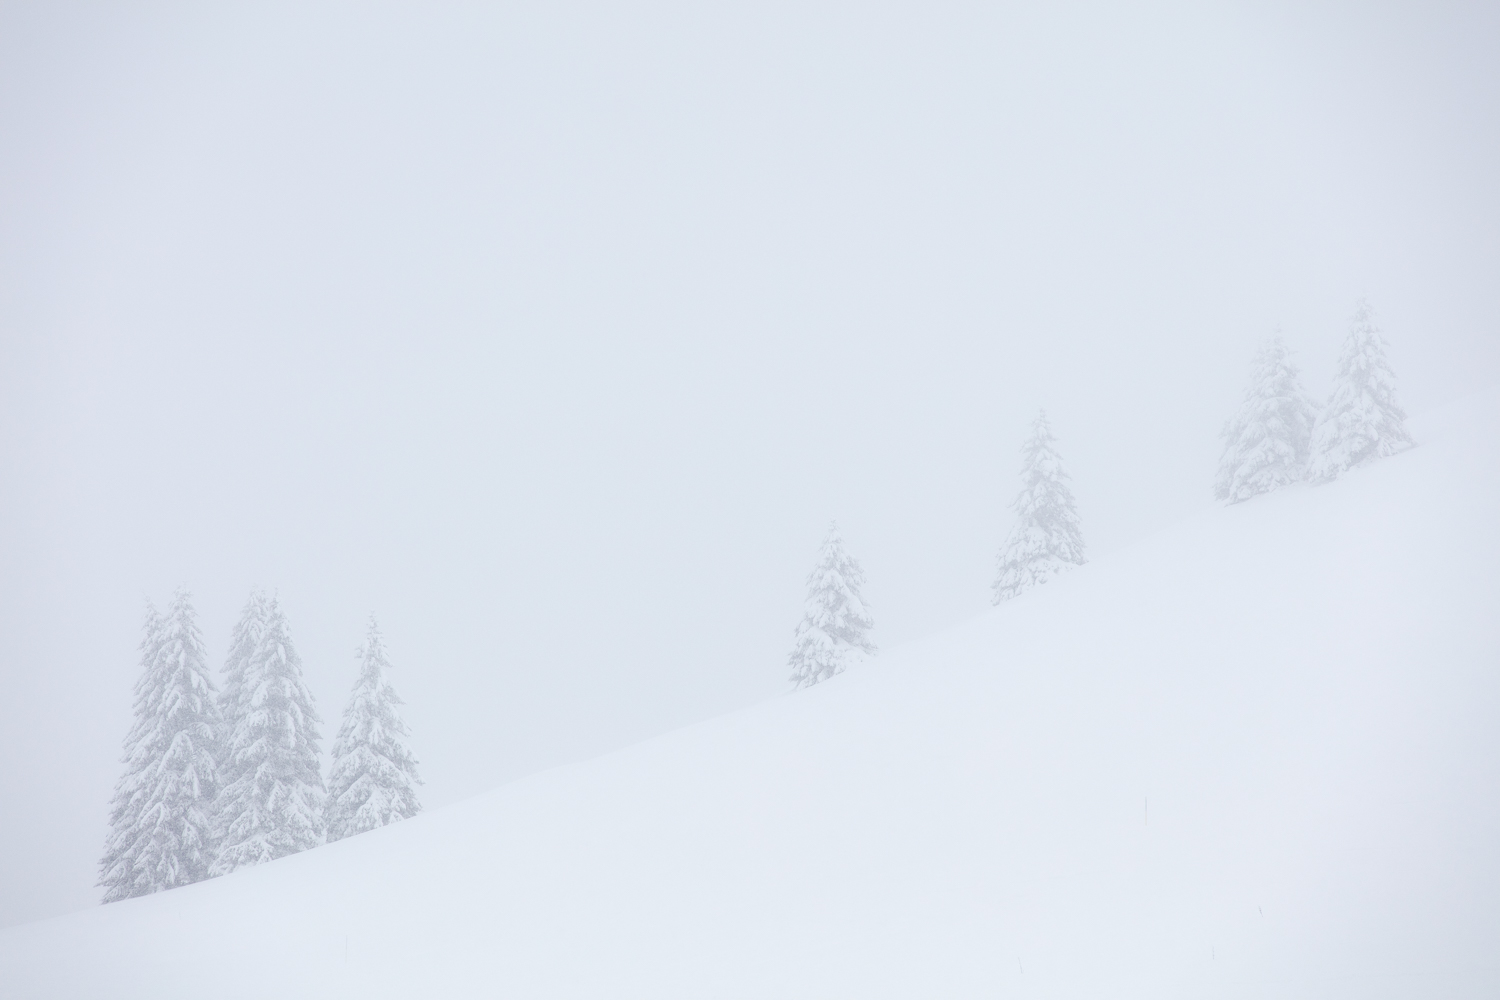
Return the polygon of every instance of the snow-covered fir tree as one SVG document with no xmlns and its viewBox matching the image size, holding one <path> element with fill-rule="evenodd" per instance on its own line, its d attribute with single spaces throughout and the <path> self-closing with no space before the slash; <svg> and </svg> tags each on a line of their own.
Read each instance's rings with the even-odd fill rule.
<svg viewBox="0 0 1500 1000">
<path fill-rule="evenodd" d="M 398 712 L 402 701 L 386 676 L 391 667 L 385 644 L 372 615 L 365 643 L 357 655 L 362 665 L 332 750 L 332 763 L 326 809 L 327 840 L 332 842 L 411 817 L 421 811 L 414 787 L 421 782 L 417 774 L 416 761 L 406 741 L 410 731 Z"/>
<path fill-rule="evenodd" d="M 106 890 L 102 902 L 107 903 L 155 891 L 143 877 L 138 878 L 135 868 L 136 850 L 140 845 L 139 826 L 146 799 L 143 777 L 151 762 L 140 750 L 140 737 L 150 716 L 145 710 L 143 692 L 154 672 L 158 648 L 161 644 L 164 627 L 163 619 L 153 603 L 148 599 L 145 610 L 139 660 L 140 674 L 135 685 L 134 722 L 124 741 L 124 753 L 120 761 L 127 766 L 116 786 L 110 809 L 110 832 L 106 838 L 104 855 L 100 863 L 101 876 L 98 885 Z"/>
<path fill-rule="evenodd" d="M 231 632 L 229 650 L 222 672 L 222 683 L 219 701 L 228 740 L 228 733 L 245 713 L 246 689 L 246 672 L 254 654 L 267 617 L 269 601 L 264 592 L 256 591 L 251 594 L 242 610 L 241 616 Z"/>
<path fill-rule="evenodd" d="M 324 832 L 322 812 L 326 792 L 320 770 L 317 726 L 321 722 L 303 678 L 300 658 L 292 643 L 285 617 L 275 597 L 267 600 L 253 652 L 244 667 L 239 712 L 230 729 L 222 770 L 223 787 L 217 805 L 221 843 L 212 871 L 215 876 L 295 853 L 321 844 Z"/>
<path fill-rule="evenodd" d="M 1405 414 L 1396 401 L 1395 378 L 1385 356 L 1385 341 L 1374 324 L 1370 305 L 1361 299 L 1351 322 L 1350 331 L 1342 348 L 1332 392 L 1313 429 L 1308 478 L 1314 481 L 1328 481 L 1351 469 L 1411 447 L 1413 442 L 1405 427 Z"/>
<path fill-rule="evenodd" d="M 126 740 L 125 771 L 117 787 L 111 810 L 111 831 L 101 863 L 101 883 L 106 903 L 188 884 L 207 878 L 214 858 L 213 807 L 218 782 L 217 767 L 221 729 L 214 689 L 190 594 L 179 589 L 165 617 L 148 605 L 141 655 L 142 674 L 135 687 L 135 722 Z"/>
<path fill-rule="evenodd" d="M 817 563 L 807 580 L 808 591 L 803 618 L 795 630 L 795 646 L 789 658 L 790 678 L 797 688 L 806 687 L 835 676 L 860 659 L 874 655 L 878 650 L 868 636 L 873 624 L 870 613 L 859 592 L 865 578 L 857 562 L 845 552 L 836 523 L 831 523 L 820 550 Z"/>
<path fill-rule="evenodd" d="M 1304 479 L 1308 456 L 1309 441 L 1316 414 L 1314 404 L 1303 390 L 1298 369 L 1290 362 L 1290 353 L 1279 337 L 1269 340 L 1257 353 L 1239 411 L 1224 427 L 1221 436 L 1225 444 L 1214 486 L 1215 498 L 1236 503 Z"/>
<path fill-rule="evenodd" d="M 1035 587 L 1086 561 L 1076 506 L 1068 484 L 1070 478 L 1063 468 L 1046 415 L 1042 410 L 1033 421 L 1030 436 L 1023 448 L 1022 489 L 1012 506 L 1018 521 L 998 554 L 998 574 L 992 586 L 994 605 Z"/>
</svg>

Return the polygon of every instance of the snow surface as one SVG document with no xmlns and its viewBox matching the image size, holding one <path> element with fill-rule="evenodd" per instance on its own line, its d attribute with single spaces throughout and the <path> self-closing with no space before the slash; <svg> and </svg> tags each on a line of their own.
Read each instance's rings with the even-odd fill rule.
<svg viewBox="0 0 1500 1000">
<path fill-rule="evenodd" d="M 830 682 L 585 763 L 545 773 L 400 824 L 208 882 L 0 932 L 0 993 L 6 997 L 715 998 L 1493 998 L 1500 993 L 1500 392 L 1487 393 L 1410 423 L 1419 446 L 1320 487 L 1292 487 L 1202 516 Z"/>
</svg>

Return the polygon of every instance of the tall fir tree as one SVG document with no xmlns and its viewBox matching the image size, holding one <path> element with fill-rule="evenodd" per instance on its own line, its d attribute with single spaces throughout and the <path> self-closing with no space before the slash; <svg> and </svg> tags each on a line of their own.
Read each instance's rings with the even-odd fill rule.
<svg viewBox="0 0 1500 1000">
<path fill-rule="evenodd" d="M 999 553 L 997 577 L 992 586 L 994 605 L 1042 584 L 1085 562 L 1084 548 L 1076 506 L 1069 485 L 1070 479 L 1054 446 L 1055 439 L 1044 411 L 1040 411 L 1032 423 L 1031 434 L 1023 448 L 1023 488 L 1012 505 L 1017 518 L 1016 524 Z"/>
<path fill-rule="evenodd" d="M 220 875 L 312 848 L 323 842 L 324 828 L 322 814 L 325 792 L 319 761 L 319 719 L 279 602 L 274 597 L 267 601 L 253 652 L 243 670 L 241 702 L 227 741 L 223 771 L 224 786 L 217 803 L 221 843 L 211 874 Z"/>
<path fill-rule="evenodd" d="M 226 742 L 234 726 L 245 713 L 246 693 L 246 672 L 255 652 L 267 618 L 269 600 L 263 591 L 255 591 L 250 595 L 231 634 L 228 654 L 222 672 L 222 685 L 219 697 L 221 715 L 224 721 Z"/>
<path fill-rule="evenodd" d="M 1252 365 L 1251 378 L 1238 413 L 1224 426 L 1221 436 L 1225 444 L 1214 486 L 1215 498 L 1235 503 L 1303 480 L 1308 459 L 1310 437 L 1316 414 L 1314 405 L 1301 386 L 1299 370 L 1290 362 L 1290 353 L 1279 337 L 1269 340 L 1257 353 Z"/>
<path fill-rule="evenodd" d="M 837 675 L 854 663 L 877 652 L 877 648 L 868 637 L 874 623 L 859 591 L 865 580 L 864 572 L 853 558 L 846 553 L 836 523 L 831 522 L 819 552 L 817 564 L 807 579 L 808 591 L 803 618 L 795 630 L 795 645 L 788 662 L 795 688 L 807 687 Z"/>
<path fill-rule="evenodd" d="M 1374 324 L 1372 311 L 1367 301 L 1361 300 L 1351 321 L 1351 328 L 1342 348 L 1332 393 L 1313 428 L 1308 478 L 1317 482 L 1331 480 L 1351 469 L 1409 448 L 1414 444 L 1405 427 L 1406 415 L 1396 401 L 1395 377 L 1385 356 L 1386 342 Z"/>
<path fill-rule="evenodd" d="M 326 810 L 327 840 L 332 842 L 415 816 L 420 810 L 414 787 L 420 783 L 416 761 L 406 740 L 410 733 L 397 708 L 403 703 L 387 677 L 391 667 L 385 643 L 372 615 L 364 645 L 356 653 L 362 665 L 334 744 Z"/>
<path fill-rule="evenodd" d="M 213 683 L 190 595 L 179 588 L 165 617 L 148 605 L 141 660 L 142 674 L 135 688 L 135 723 L 126 740 L 125 771 L 117 787 L 111 810 L 111 830 L 101 864 L 101 883 L 106 903 L 188 884 L 207 878 L 214 856 L 213 805 L 218 783 L 217 764 L 221 727 Z"/>
</svg>

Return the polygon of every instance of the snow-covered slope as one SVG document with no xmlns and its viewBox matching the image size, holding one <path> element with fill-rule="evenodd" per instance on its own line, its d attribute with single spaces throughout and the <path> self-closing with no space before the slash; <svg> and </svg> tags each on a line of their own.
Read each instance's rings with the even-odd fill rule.
<svg viewBox="0 0 1500 1000">
<path fill-rule="evenodd" d="M 1323 487 L 1290 489 L 1200 517 L 951 630 L 820 686 L 580 765 L 549 772 L 403 824 L 210 882 L 0 933 L 0 996 L 127 998 L 813 998 L 1493 998 L 1500 992 L 1500 395 L 1491 392 L 1412 423 L 1419 447 Z"/>
</svg>

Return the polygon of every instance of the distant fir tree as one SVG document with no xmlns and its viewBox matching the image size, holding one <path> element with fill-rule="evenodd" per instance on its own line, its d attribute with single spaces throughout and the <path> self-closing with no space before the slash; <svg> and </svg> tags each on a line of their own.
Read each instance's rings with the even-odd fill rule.
<svg viewBox="0 0 1500 1000">
<path fill-rule="evenodd" d="M 850 665 L 877 652 L 877 648 L 867 636 L 874 623 L 859 591 L 865 580 L 864 573 L 855 560 L 845 552 L 836 524 L 831 522 L 820 550 L 817 563 L 807 580 L 808 593 L 803 617 L 795 632 L 795 646 L 789 658 L 790 677 L 796 688 L 808 687 L 842 672 Z"/>
<path fill-rule="evenodd" d="M 268 615 L 269 600 L 263 591 L 256 591 L 251 594 L 242 610 L 241 616 L 231 633 L 229 651 L 222 671 L 223 681 L 219 699 L 220 709 L 226 730 L 225 739 L 241 717 L 245 714 L 246 694 L 246 672 L 254 655 Z"/>
<path fill-rule="evenodd" d="M 317 725 L 321 722 L 302 676 L 301 661 L 291 641 L 285 617 L 275 597 L 265 602 L 264 618 L 251 655 L 243 671 L 241 701 L 228 738 L 223 769 L 224 786 L 217 803 L 221 843 L 211 874 L 219 875 L 302 851 L 322 843 L 324 832 L 322 813 L 325 789 L 320 770 Z"/>
<path fill-rule="evenodd" d="M 190 595 L 179 589 L 165 617 L 148 605 L 141 655 L 142 674 L 135 688 L 135 723 L 126 740 L 125 771 L 116 789 L 110 816 L 111 829 L 100 868 L 105 904 L 206 879 L 214 856 L 213 805 L 218 783 L 217 766 L 221 728 L 213 683 Z"/>
<path fill-rule="evenodd" d="M 1017 523 L 999 553 L 997 577 L 992 586 L 992 603 L 997 604 L 1047 582 L 1068 570 L 1085 562 L 1084 547 L 1074 500 L 1068 485 L 1070 480 L 1053 445 L 1055 440 L 1043 410 L 1032 422 L 1031 436 L 1023 447 L 1023 488 L 1011 507 L 1017 515 Z"/>
<path fill-rule="evenodd" d="M 1290 362 L 1290 353 L 1278 336 L 1265 344 L 1252 362 L 1251 379 L 1238 412 L 1220 433 L 1225 445 L 1213 490 L 1216 498 L 1236 503 L 1304 479 L 1309 452 L 1309 441 L 1316 414 L 1313 402 L 1303 390 L 1298 369 Z"/>
<path fill-rule="evenodd" d="M 135 685 L 134 713 L 135 721 L 124 742 L 124 754 L 120 760 L 127 768 L 117 783 L 110 810 L 110 832 L 106 839 L 104 855 L 100 863 L 101 876 L 98 885 L 106 890 L 101 902 L 108 903 L 156 891 L 148 877 L 136 867 L 137 855 L 147 842 L 140 834 L 140 822 L 146 803 L 145 776 L 152 764 L 141 737 L 147 733 L 151 714 L 146 703 L 145 692 L 155 672 L 158 650 L 163 641 L 164 621 L 154 604 L 148 600 L 146 604 L 139 660 L 140 674 Z"/>
<path fill-rule="evenodd" d="M 326 810 L 327 840 L 332 842 L 415 816 L 420 810 L 414 786 L 421 783 L 417 773 L 417 763 L 408 745 L 409 730 L 399 714 L 400 699 L 386 676 L 391 667 L 385 643 L 372 615 L 365 644 L 358 652 L 361 668 L 332 750 L 332 764 Z"/>
<path fill-rule="evenodd" d="M 1318 418 L 1312 434 L 1308 479 L 1319 482 L 1330 480 L 1351 469 L 1409 448 L 1414 444 L 1405 427 L 1406 415 L 1396 401 L 1394 376 L 1385 356 L 1385 341 L 1374 324 L 1370 305 L 1362 299 L 1351 321 L 1351 327 L 1341 352 L 1332 393 Z"/>
</svg>

